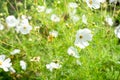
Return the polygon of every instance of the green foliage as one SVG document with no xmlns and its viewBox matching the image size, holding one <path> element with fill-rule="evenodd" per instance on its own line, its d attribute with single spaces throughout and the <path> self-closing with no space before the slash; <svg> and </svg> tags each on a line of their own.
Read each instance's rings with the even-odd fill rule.
<svg viewBox="0 0 120 80">
<path fill-rule="evenodd" d="M 114 11 L 116 12 L 111 11 L 107 11 L 108 7 L 104 7 L 104 5 L 101 5 L 102 8 L 97 10 L 91 9 L 88 7 L 86 3 L 82 0 L 59 0 L 61 2 L 59 3 L 58 4 L 58 0 L 2 0 L 0 2 L 0 19 L 3 24 L 7 27 L 5 22 L 5 18 L 9 15 L 14 15 L 17 17 L 21 17 L 19 16 L 24 15 L 31 16 L 30 24 L 31 24 L 33 28 L 30 34 L 24 35 L 17 33 L 16 32 L 13 28 L 11 29 L 6 28 L 2 31 L 0 31 L 0 54 L 4 54 L 11 58 L 13 68 L 17 71 L 15 72 L 17 73 L 5 72 L 1 69 L 0 70 L 0 80 L 120 80 L 120 51 L 119 53 L 120 47 L 120 43 L 116 36 L 114 34 L 114 28 L 116 27 L 111 27 L 105 23 L 105 20 L 104 20 L 107 15 L 111 15 L 111 16 L 116 19 L 114 21 L 118 20 L 118 25 L 120 22 L 120 13 L 118 13 L 119 9 L 119 6 L 115 6 L 118 8 Z M 81 48 L 75 47 L 78 49 L 80 57 L 81 58 L 77 59 L 67 54 L 67 50 L 70 46 L 74 46 L 75 37 L 77 30 L 82 29 L 84 28 L 88 28 L 92 31 L 93 35 L 93 40 L 91 41 L 89 46 L 84 49 L 79 49 Z M 70 18 L 68 12 L 68 6 L 69 2 L 75 2 L 79 4 L 79 6 L 77 9 L 77 15 L 80 16 L 80 20 L 78 22 L 74 23 Z M 57 61 L 63 66 L 59 69 L 56 69 L 51 72 L 47 69 L 46 68 L 46 64 L 47 64 L 53 61 Z M 53 9 L 53 12 L 50 14 L 40 13 L 37 12 L 36 8 L 38 5 L 45 6 Z M 49 33 L 51 30 L 55 30 L 59 32 L 58 37 L 53 39 L 53 41 L 49 42 L 48 39 Z M 55 23 L 50 20 L 50 18 L 51 14 L 58 14 L 61 19 L 60 23 Z M 19 65 L 19 60 L 25 60 L 27 64 L 27 68 L 24 72 Z M 88 20 L 88 24 L 87 25 L 82 23 L 82 19 L 81 18 L 83 14 L 86 14 Z M 21 50 L 20 54 L 14 55 L 10 55 L 10 52 L 17 48 Z M 31 62 L 30 59 L 36 56 L 40 56 L 40 61 L 36 62 Z M 82 65 L 76 64 L 76 60 L 80 61 Z M 35 31 L 35 26 L 36 26 L 40 27 L 36 30 Z"/>
</svg>

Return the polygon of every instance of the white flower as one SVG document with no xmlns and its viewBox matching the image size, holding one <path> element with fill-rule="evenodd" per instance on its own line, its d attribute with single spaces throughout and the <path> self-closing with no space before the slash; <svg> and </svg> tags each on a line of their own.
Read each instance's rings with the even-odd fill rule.
<svg viewBox="0 0 120 80">
<path fill-rule="evenodd" d="M 21 60 L 20 63 L 21 68 L 24 70 L 26 70 L 26 67 L 27 65 L 25 61 Z"/>
<path fill-rule="evenodd" d="M 99 0 L 99 2 L 103 3 L 107 1 L 105 0 Z"/>
<path fill-rule="evenodd" d="M 53 71 L 53 69 L 58 69 L 62 66 L 58 63 L 51 62 L 51 63 L 46 65 L 46 68 L 50 70 L 51 71 Z"/>
<path fill-rule="evenodd" d="M 9 53 L 12 55 L 19 54 L 20 53 L 20 49 L 15 49 L 11 52 Z"/>
<path fill-rule="evenodd" d="M 108 25 L 112 26 L 113 25 L 113 21 L 111 17 L 109 16 L 108 15 L 105 19 L 105 20 L 108 24 Z"/>
<path fill-rule="evenodd" d="M 69 47 L 67 51 L 68 55 L 74 56 L 75 58 L 79 58 L 80 57 L 78 53 L 77 49 L 71 46 L 72 47 Z"/>
<path fill-rule="evenodd" d="M 51 10 L 53 9 L 50 8 L 46 9 L 45 13 L 48 14 L 49 14 L 53 11 Z"/>
<path fill-rule="evenodd" d="M 32 26 L 29 24 L 28 19 L 23 19 L 23 21 L 22 19 L 20 23 L 17 27 L 16 25 L 16 30 L 19 34 L 19 32 L 22 34 L 29 34 L 32 29 Z"/>
<path fill-rule="evenodd" d="M 91 41 L 92 40 L 92 36 L 94 35 L 92 35 L 90 30 L 86 28 L 85 29 L 81 29 L 77 31 L 75 43 L 74 44 L 78 47 L 82 49 L 89 45 L 88 41 Z"/>
<path fill-rule="evenodd" d="M 0 30 L 3 30 L 4 28 L 4 27 L 0 22 Z"/>
<path fill-rule="evenodd" d="M 51 20 L 54 22 L 60 22 L 60 19 L 57 15 L 53 14 L 51 16 Z"/>
<path fill-rule="evenodd" d="M 73 15 L 69 17 L 71 18 L 73 22 L 75 22 L 79 21 L 80 18 L 78 18 L 80 17 L 76 15 Z"/>
<path fill-rule="evenodd" d="M 37 6 L 37 11 L 40 12 L 44 12 L 45 10 L 45 6 Z"/>
<path fill-rule="evenodd" d="M 115 35 L 120 39 L 120 24 L 119 24 L 114 31 Z"/>
<path fill-rule="evenodd" d="M 98 0 L 86 0 L 86 2 L 88 6 L 89 7 L 95 9 L 99 9 L 100 7 L 100 1 Z"/>
<path fill-rule="evenodd" d="M 49 32 L 49 35 L 53 37 L 57 37 L 58 36 L 58 32 L 54 30 L 53 30 Z"/>
<path fill-rule="evenodd" d="M 68 7 L 73 8 L 77 8 L 78 7 L 77 3 L 71 2 L 70 2 L 68 6 Z"/>
<path fill-rule="evenodd" d="M 9 58 L 5 59 L 5 55 L 0 55 L 0 68 L 2 68 L 5 72 L 9 71 L 10 66 L 11 68 L 12 63 L 10 63 L 11 59 Z"/>
<path fill-rule="evenodd" d="M 87 19 L 85 15 L 83 15 L 82 18 L 82 22 L 85 24 L 87 24 Z"/>
<path fill-rule="evenodd" d="M 119 2 L 120 4 L 120 0 L 109 0 L 109 3 L 115 3 Z"/>
<path fill-rule="evenodd" d="M 12 16 L 8 16 L 6 19 L 7 26 L 8 26 L 9 28 L 14 27 L 20 22 L 14 17 L 16 16 L 10 15 Z"/>
</svg>

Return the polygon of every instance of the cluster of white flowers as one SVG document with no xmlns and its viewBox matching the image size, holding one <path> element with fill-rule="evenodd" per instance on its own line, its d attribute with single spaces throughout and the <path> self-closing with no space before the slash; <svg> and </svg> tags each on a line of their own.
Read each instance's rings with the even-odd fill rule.
<svg viewBox="0 0 120 80">
<path fill-rule="evenodd" d="M 24 15 L 20 16 L 22 17 L 17 19 L 18 18 L 14 18 L 16 17 L 12 15 L 8 16 L 7 16 L 5 20 L 7 25 L 7 28 L 11 29 L 9 28 L 15 28 L 16 32 L 18 33 L 25 34 L 29 34 L 32 29 L 32 27 L 29 23 L 29 21 L 31 18 L 31 16 L 28 16 L 28 17 Z M 0 30 L 1 30 L 5 29 L 4 24 L 3 26 L 0 22 Z"/>
<path fill-rule="evenodd" d="M 78 19 L 80 19 L 78 15 L 76 15 L 76 9 L 78 6 L 78 4 L 73 2 L 70 2 L 68 5 L 68 10 L 70 17 L 70 18 L 74 23 L 78 21 L 80 20 Z"/>
<path fill-rule="evenodd" d="M 76 35 L 76 39 L 75 40 L 74 45 L 82 49 L 83 49 L 89 45 L 88 41 L 91 41 L 93 36 L 91 33 L 91 30 L 90 30 L 86 28 L 85 29 L 81 29 L 77 31 Z M 76 58 L 77 58 L 76 63 L 81 66 L 81 62 L 77 59 L 80 58 L 79 54 L 76 48 L 72 46 L 70 46 L 67 51 L 68 55 L 72 56 Z"/>
<path fill-rule="evenodd" d="M 6 55 L 2 54 L 1 56 L 0 54 L 0 68 L 1 68 L 6 72 L 10 71 L 11 72 L 15 73 L 17 71 L 12 67 L 12 63 L 10 58 L 7 58 L 6 60 Z M 20 59 L 20 63 L 21 69 L 26 70 L 26 65 L 27 65 L 25 61 L 21 60 Z M 20 50 L 18 49 L 15 49 L 9 54 L 13 55 L 21 53 L 20 52 Z"/>
</svg>

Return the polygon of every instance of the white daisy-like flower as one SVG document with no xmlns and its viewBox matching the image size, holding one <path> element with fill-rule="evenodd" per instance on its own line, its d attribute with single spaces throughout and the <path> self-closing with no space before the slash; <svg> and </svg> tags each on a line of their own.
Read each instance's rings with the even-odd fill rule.
<svg viewBox="0 0 120 80">
<path fill-rule="evenodd" d="M 0 55 L 0 68 L 2 68 L 5 72 L 9 71 L 9 69 L 11 66 L 12 65 L 11 60 L 10 58 L 5 59 L 6 56 L 4 55 Z"/>
<path fill-rule="evenodd" d="M 113 21 L 111 17 L 110 16 L 106 16 L 105 20 L 109 26 L 112 26 L 113 25 Z"/>
<path fill-rule="evenodd" d="M 73 8 L 77 8 L 78 7 L 77 3 L 73 2 L 70 2 L 68 5 L 68 7 Z"/>
<path fill-rule="evenodd" d="M 21 60 L 20 63 L 21 69 L 26 70 L 27 65 L 25 61 L 23 60 Z"/>
<path fill-rule="evenodd" d="M 60 19 L 56 14 L 52 14 L 51 16 L 51 20 L 54 22 L 60 22 Z"/>
<path fill-rule="evenodd" d="M 120 24 L 119 24 L 114 31 L 115 35 L 120 39 Z"/>
<path fill-rule="evenodd" d="M 7 17 L 6 20 L 7 25 L 9 28 L 14 27 L 20 22 L 14 17 L 16 16 L 11 15 Z"/>
<path fill-rule="evenodd" d="M 16 25 L 16 30 L 19 34 L 19 32 L 22 34 L 29 34 L 32 29 L 32 26 L 29 24 L 28 19 L 23 19 L 23 21 L 22 19 L 20 23 L 17 27 Z"/>
<path fill-rule="evenodd" d="M 69 17 L 71 18 L 73 22 L 78 22 L 80 20 L 79 16 L 75 15 L 73 15 Z"/>
<path fill-rule="evenodd" d="M 51 8 L 47 8 L 45 12 L 46 14 L 50 14 L 52 11 L 52 9 Z"/>
<path fill-rule="evenodd" d="M 3 30 L 4 28 L 4 27 L 0 22 L 0 30 Z"/>
<path fill-rule="evenodd" d="M 49 32 L 49 35 L 53 37 L 57 37 L 58 36 L 58 32 L 54 30 L 53 30 Z"/>
<path fill-rule="evenodd" d="M 88 6 L 89 7 L 95 9 L 99 9 L 100 7 L 100 1 L 98 0 L 86 0 L 86 2 Z"/>
<path fill-rule="evenodd" d="M 69 47 L 67 51 L 68 55 L 70 55 L 76 58 L 79 58 L 80 57 L 78 53 L 77 49 L 72 46 L 70 47 Z"/>
<path fill-rule="evenodd" d="M 75 43 L 74 44 L 78 47 L 82 49 L 88 46 L 90 44 L 87 42 L 92 40 L 92 36 L 94 35 L 91 34 L 91 30 L 90 30 L 86 28 L 85 29 L 81 29 L 77 31 Z"/>
<path fill-rule="evenodd" d="M 19 54 L 20 53 L 20 49 L 15 49 L 11 52 L 9 53 L 12 55 Z"/>
<path fill-rule="evenodd" d="M 84 24 L 88 24 L 87 21 L 87 19 L 85 15 L 82 15 L 82 21 Z"/>
<path fill-rule="evenodd" d="M 51 71 L 53 71 L 53 69 L 57 69 L 61 68 L 61 65 L 58 63 L 51 62 L 50 64 L 46 64 L 46 68 L 50 70 Z"/>
<path fill-rule="evenodd" d="M 44 7 L 46 6 L 37 6 L 37 11 L 40 12 L 44 12 L 46 8 Z"/>
</svg>

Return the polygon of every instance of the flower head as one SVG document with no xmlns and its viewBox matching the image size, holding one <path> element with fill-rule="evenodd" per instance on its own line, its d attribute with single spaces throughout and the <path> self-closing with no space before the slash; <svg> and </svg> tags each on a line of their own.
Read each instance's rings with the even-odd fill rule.
<svg viewBox="0 0 120 80">
<path fill-rule="evenodd" d="M 57 15 L 53 14 L 51 16 L 51 20 L 54 22 L 60 22 L 60 19 Z"/>
<path fill-rule="evenodd" d="M 7 25 L 9 28 L 14 27 L 20 22 L 14 17 L 16 16 L 11 15 L 7 17 L 6 20 Z"/>
<path fill-rule="evenodd" d="M 19 24 L 20 25 L 16 26 L 16 30 L 19 34 L 19 32 L 22 34 L 29 34 L 32 29 L 32 27 L 29 23 L 28 19 L 22 19 Z"/>
<path fill-rule="evenodd" d="M 114 31 L 115 35 L 120 39 L 120 25 L 118 25 Z"/>
<path fill-rule="evenodd" d="M 105 19 L 105 21 L 106 21 L 108 25 L 112 26 L 113 25 L 113 21 L 111 17 L 109 16 L 108 15 Z"/>
<path fill-rule="evenodd" d="M 82 49 L 89 45 L 88 41 L 91 41 L 92 39 L 92 35 L 90 30 L 86 28 L 85 29 L 81 29 L 77 31 L 75 43 L 74 44 L 80 48 Z"/>
<path fill-rule="evenodd" d="M 100 1 L 98 0 L 86 0 L 86 2 L 88 6 L 89 7 L 95 9 L 99 9 L 100 7 Z"/>
<path fill-rule="evenodd" d="M 70 55 L 76 57 L 74 58 L 79 58 L 80 57 L 78 53 L 77 49 L 71 46 L 72 47 L 69 47 L 67 52 L 69 56 Z"/>
<path fill-rule="evenodd" d="M 5 55 L 0 55 L 0 68 L 2 68 L 5 72 L 9 71 L 10 66 L 11 68 L 12 63 L 10 63 L 11 59 L 9 58 L 5 59 Z"/>
<path fill-rule="evenodd" d="M 46 68 L 50 70 L 51 71 L 53 71 L 53 69 L 58 69 L 62 66 L 58 63 L 51 62 L 51 63 L 46 65 Z"/>
<path fill-rule="evenodd" d="M 24 70 L 26 70 L 26 67 L 27 65 L 25 61 L 21 60 L 20 63 L 21 68 Z"/>
</svg>

